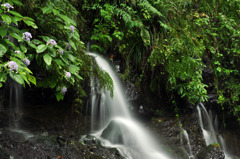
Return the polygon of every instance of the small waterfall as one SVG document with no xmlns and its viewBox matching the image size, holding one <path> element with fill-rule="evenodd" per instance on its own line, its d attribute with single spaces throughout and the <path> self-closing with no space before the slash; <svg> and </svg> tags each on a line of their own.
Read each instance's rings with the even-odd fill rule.
<svg viewBox="0 0 240 159">
<path fill-rule="evenodd" d="M 100 56 L 94 53 L 87 53 L 94 57 L 98 65 L 101 69 L 105 71 L 109 74 L 113 81 L 114 87 L 114 91 L 113 98 L 110 97 L 110 92 L 105 89 L 98 89 L 99 85 L 97 80 L 93 78 L 91 80 L 91 119 L 91 126 L 94 137 L 95 136 L 99 139 L 104 146 L 113 147 L 117 148 L 121 154 L 125 157 L 129 159 L 167 159 L 171 158 L 164 154 L 163 150 L 158 146 L 158 144 L 149 132 L 139 123 L 132 118 L 129 111 L 130 104 L 126 101 L 126 97 L 124 95 L 121 83 L 119 79 L 114 70 L 106 60 Z"/>
<path fill-rule="evenodd" d="M 223 152 L 224 152 L 225 156 L 226 159 L 232 159 L 231 155 L 227 152 L 226 145 L 224 139 L 221 135 L 217 136 L 216 134 L 218 127 L 218 121 L 217 114 L 214 118 L 212 112 L 210 109 L 209 114 L 205 107 L 201 102 L 197 107 L 199 119 L 200 126 L 203 132 L 203 134 L 204 138 L 207 146 L 208 145 L 215 143 L 219 143 L 221 147 Z"/>
<path fill-rule="evenodd" d="M 181 139 L 186 141 L 187 143 L 187 148 L 184 149 L 188 149 L 185 151 L 187 151 L 189 158 L 190 159 L 194 159 L 194 157 L 192 151 L 191 144 L 189 138 L 189 136 L 186 130 L 181 127 L 180 130 L 181 128 Z M 183 140 L 182 143 L 184 145 L 183 143 L 185 142 Z"/>
<path fill-rule="evenodd" d="M 22 93 L 22 86 L 16 82 L 14 81 L 10 81 L 9 92 L 9 115 L 10 113 L 9 122 L 9 127 L 12 129 L 19 129 L 19 122 L 21 118 L 22 114 L 22 103 L 23 105 L 22 98 L 23 100 Z"/>
<path fill-rule="evenodd" d="M 21 119 L 23 114 L 23 86 L 18 83 L 12 80 L 10 80 L 9 83 L 9 120 L 9 129 L 14 132 L 22 134 L 26 139 L 33 137 L 34 136 L 30 133 L 26 131 L 21 129 L 20 122 Z"/>
<path fill-rule="evenodd" d="M 203 132 L 204 138 L 207 146 L 208 145 L 215 143 L 218 143 L 215 130 L 214 128 L 213 121 L 215 121 L 211 112 L 209 114 L 206 109 L 202 103 L 200 103 L 197 107 L 199 119 L 200 126 Z M 218 124 L 216 121 L 215 124 Z M 217 128 L 217 125 L 214 126 Z"/>
</svg>

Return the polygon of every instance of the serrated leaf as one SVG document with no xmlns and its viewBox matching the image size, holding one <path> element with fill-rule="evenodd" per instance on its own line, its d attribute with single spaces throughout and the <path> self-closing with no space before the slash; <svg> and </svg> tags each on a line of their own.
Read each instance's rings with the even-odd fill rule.
<svg viewBox="0 0 240 159">
<path fill-rule="evenodd" d="M 18 34 L 14 33 L 11 32 L 10 35 L 11 36 L 18 40 L 18 41 L 22 41 L 23 40 L 22 37 L 21 38 Z"/>
<path fill-rule="evenodd" d="M 38 46 L 37 47 L 36 49 L 37 53 L 41 53 L 45 51 L 47 49 L 47 45 L 43 44 L 42 44 Z"/>
<path fill-rule="evenodd" d="M 47 54 L 46 53 L 43 57 L 44 60 L 47 65 L 51 65 L 52 59 L 52 57 Z"/>
<path fill-rule="evenodd" d="M 8 13 L 10 13 L 14 15 L 20 17 L 24 17 L 22 15 L 17 12 L 13 11 L 8 11 Z"/>
<path fill-rule="evenodd" d="M 7 49 L 4 45 L 0 44 L 0 57 L 2 57 L 7 51 Z"/>
<path fill-rule="evenodd" d="M 4 21 L 8 24 L 10 24 L 12 22 L 11 18 L 7 15 L 6 14 L 2 14 L 1 16 Z"/>
<path fill-rule="evenodd" d="M 5 37 L 7 33 L 7 29 L 6 29 L 2 27 L 0 27 L 0 34 L 2 37 L 3 39 Z"/>
</svg>

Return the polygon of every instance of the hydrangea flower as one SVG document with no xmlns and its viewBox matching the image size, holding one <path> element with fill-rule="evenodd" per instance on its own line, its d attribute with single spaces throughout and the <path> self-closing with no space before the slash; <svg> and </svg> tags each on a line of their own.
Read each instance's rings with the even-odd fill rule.
<svg viewBox="0 0 240 159">
<path fill-rule="evenodd" d="M 53 45 L 57 45 L 56 41 L 52 39 L 51 38 L 47 44 L 48 46 L 49 44 L 53 46 Z"/>
<path fill-rule="evenodd" d="M 21 52 L 18 50 L 17 50 L 14 52 L 18 54 L 21 55 Z"/>
<path fill-rule="evenodd" d="M 62 56 L 63 54 L 63 50 L 59 49 L 58 51 Z"/>
<path fill-rule="evenodd" d="M 26 58 L 23 60 L 22 61 L 26 66 L 30 65 L 30 61 Z"/>
<path fill-rule="evenodd" d="M 64 85 L 61 89 L 61 93 L 64 95 L 67 91 L 67 89 Z"/>
<path fill-rule="evenodd" d="M 71 73 L 70 72 L 66 72 L 65 75 L 66 78 L 70 78 L 71 77 Z"/>
<path fill-rule="evenodd" d="M 75 26 L 74 28 L 74 26 L 70 26 L 70 30 L 74 33 Z"/>
<path fill-rule="evenodd" d="M 26 41 L 30 41 L 30 37 L 31 39 L 32 37 L 31 33 L 27 32 L 24 33 L 22 38 Z"/>
<path fill-rule="evenodd" d="M 8 3 L 3 3 L 5 4 L 0 5 L 7 8 L 7 12 L 8 10 L 9 12 L 10 8 L 15 8 Z"/>
<path fill-rule="evenodd" d="M 10 71 L 16 71 L 17 73 L 18 69 L 18 66 L 16 62 L 12 61 L 8 62 L 5 66 L 7 66 L 8 67 Z"/>
</svg>

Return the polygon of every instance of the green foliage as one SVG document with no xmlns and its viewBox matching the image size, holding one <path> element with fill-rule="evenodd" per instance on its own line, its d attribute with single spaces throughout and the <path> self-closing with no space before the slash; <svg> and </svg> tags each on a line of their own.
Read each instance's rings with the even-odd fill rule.
<svg viewBox="0 0 240 159">
<path fill-rule="evenodd" d="M 147 82 L 153 91 L 159 94 L 165 89 L 169 98 L 175 101 L 173 105 L 177 104 L 178 96 L 187 99 L 189 102 L 194 103 L 207 100 L 207 90 L 214 85 L 218 93 L 219 97 L 218 103 L 223 107 L 232 112 L 235 116 L 240 117 L 239 108 L 239 78 L 239 36 L 240 32 L 239 23 L 239 11 L 240 3 L 237 1 L 225 1 L 189 0 L 185 1 L 179 0 L 174 1 L 166 0 L 159 0 L 155 1 L 151 0 L 138 0 L 134 1 L 99 1 L 83 2 L 83 10 L 90 10 L 96 13 L 93 20 L 94 31 L 91 38 L 94 42 L 93 49 L 99 52 L 108 53 L 108 50 L 115 54 L 120 55 L 123 61 L 125 70 L 121 77 L 126 80 L 131 80 L 132 71 L 139 75 L 136 81 L 140 87 Z M 214 76 L 214 83 L 204 83 L 202 75 L 205 68 L 212 69 Z M 114 37 L 114 33 L 120 32 L 120 38 Z M 209 62 L 203 62 L 203 58 L 208 59 Z"/>
<path fill-rule="evenodd" d="M 87 74 L 81 73 L 79 71 L 85 67 L 86 58 L 82 58 L 84 47 L 84 43 L 78 39 L 80 38 L 75 20 L 71 18 L 78 13 L 73 8 L 69 2 L 64 0 L 43 2 L 38 0 L 21 2 L 14 0 L 13 3 L 8 2 L 15 7 L 9 11 L 5 8 L 1 8 L 1 17 L 4 22 L 0 29 L 1 40 L 0 51 L 0 58 L 1 62 L 0 69 L 5 71 L 1 71 L 1 85 L 6 81 L 8 73 L 13 80 L 25 86 L 26 82 L 30 87 L 30 83 L 39 86 L 37 87 L 51 88 L 56 90 L 56 97 L 58 101 L 63 99 L 65 93 L 63 90 L 64 86 L 67 90 L 70 86 L 75 86 L 81 96 L 85 94 L 82 90 L 80 83 Z M 18 71 L 10 71 L 8 64 L 9 60 L 16 62 L 18 66 Z M 26 40 L 23 35 L 27 30 L 32 33 L 33 39 Z M 16 5 L 29 7 L 25 10 L 15 11 Z M 30 16 L 32 17 L 23 16 L 26 10 L 34 10 Z M 23 63 L 25 58 L 28 58 L 31 62 L 29 68 Z M 32 75 L 41 71 L 43 77 L 37 79 Z M 74 10 L 70 12 L 66 13 L 66 8 L 70 8 Z M 70 77 L 66 77 L 66 72 L 70 72 Z M 37 72 L 31 72 L 31 67 Z M 15 26 L 11 24 L 15 22 Z M 75 29 L 71 29 L 72 26 Z M 25 28 L 22 30 L 19 28 Z"/>
</svg>

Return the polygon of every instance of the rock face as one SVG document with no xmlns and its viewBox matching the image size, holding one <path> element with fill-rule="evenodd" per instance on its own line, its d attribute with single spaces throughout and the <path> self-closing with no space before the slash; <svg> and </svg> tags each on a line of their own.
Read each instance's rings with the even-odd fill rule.
<svg viewBox="0 0 240 159">
<path fill-rule="evenodd" d="M 225 159 L 225 155 L 224 154 L 220 148 L 220 146 L 218 145 L 210 145 L 204 148 L 196 155 L 196 159 Z"/>
</svg>

